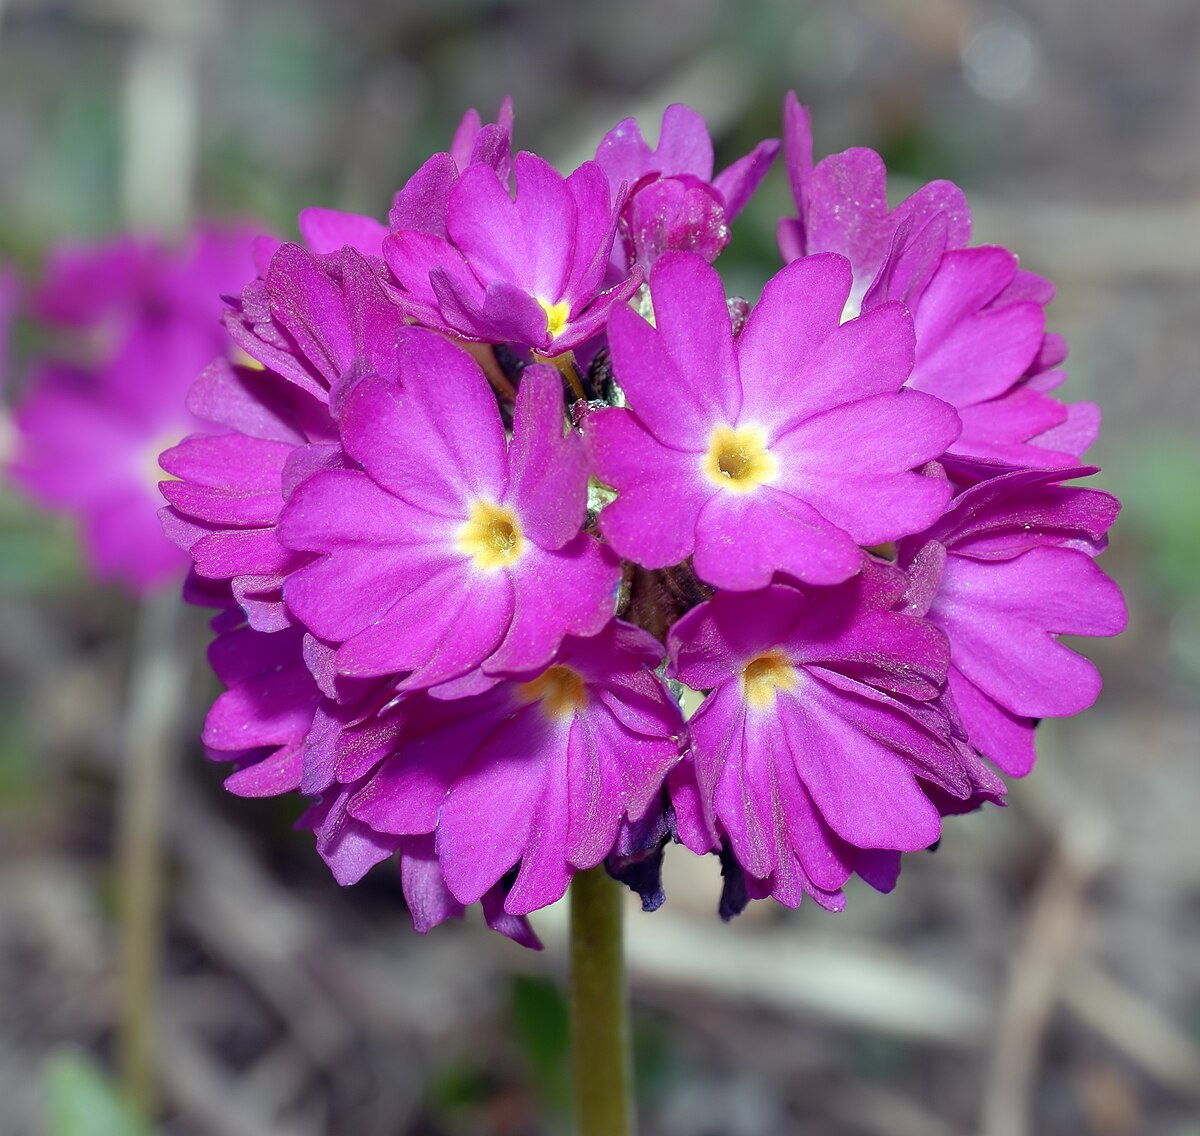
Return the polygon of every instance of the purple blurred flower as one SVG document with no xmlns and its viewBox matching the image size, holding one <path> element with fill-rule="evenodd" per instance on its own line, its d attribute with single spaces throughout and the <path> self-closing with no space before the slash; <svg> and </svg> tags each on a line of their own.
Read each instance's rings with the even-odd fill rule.
<svg viewBox="0 0 1200 1136">
<path fill-rule="evenodd" d="M 233 594 L 256 629 L 269 632 L 289 624 L 282 600 L 283 579 L 313 558 L 278 543 L 277 522 L 286 499 L 299 483 L 320 470 L 346 467 L 334 416 L 339 399 L 365 376 L 395 374 L 396 339 L 407 326 L 366 261 L 353 249 L 317 257 L 294 245 L 284 245 L 273 255 L 267 275 L 246 286 L 225 319 L 233 339 L 262 367 L 233 367 L 219 360 L 198 378 L 187 400 L 192 412 L 212 432 L 195 434 L 162 456 L 163 468 L 176 479 L 161 488 L 171 507 L 162 514 L 167 534 L 190 553 L 201 577 L 232 580 Z"/>
<path fill-rule="evenodd" d="M 713 268 L 695 254 L 671 253 L 658 260 L 651 276 L 655 327 L 627 309 L 615 313 L 609 330 L 615 371 L 630 408 L 601 410 L 585 419 L 597 476 L 620 494 L 600 515 L 600 530 L 620 554 L 652 569 L 673 565 L 694 554 L 695 571 L 709 584 L 741 590 L 764 587 L 778 571 L 811 583 L 836 583 L 859 571 L 861 545 L 874 545 L 923 528 L 940 513 L 950 491 L 946 482 L 912 471 L 943 453 L 959 432 L 954 410 L 931 396 L 901 389 L 912 367 L 912 322 L 901 305 L 885 305 L 849 324 L 838 324 L 850 283 L 849 265 L 839 256 L 813 256 L 788 266 L 769 282 L 735 342 L 721 281 Z"/>
<path fill-rule="evenodd" d="M 253 270 L 250 232 L 203 227 L 184 250 L 172 250 L 151 241 L 125 237 L 97 246 L 64 246 L 52 255 L 46 280 L 35 300 L 35 312 L 60 334 L 53 355 L 35 371 L 29 395 L 16 410 L 17 446 L 10 472 L 40 502 L 76 514 L 83 524 L 89 558 L 98 575 L 122 579 L 141 592 L 180 572 L 186 561 L 163 537 L 157 518 L 160 451 L 196 427 L 183 399 L 195 375 L 215 356 L 228 353 L 228 341 L 220 329 L 221 293 L 235 290 Z"/>
</svg>

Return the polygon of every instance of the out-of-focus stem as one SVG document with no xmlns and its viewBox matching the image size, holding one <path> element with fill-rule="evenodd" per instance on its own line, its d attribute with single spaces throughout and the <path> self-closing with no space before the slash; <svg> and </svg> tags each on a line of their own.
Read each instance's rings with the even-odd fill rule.
<svg viewBox="0 0 1200 1136">
<path fill-rule="evenodd" d="M 478 363 L 495 391 L 504 398 L 514 402 L 516 396 L 516 389 L 505 374 L 497 359 L 493 345 L 451 338 L 451 340 L 464 348 Z"/>
<path fill-rule="evenodd" d="M 553 357 L 546 357 L 535 355 L 536 359 L 551 364 L 558 370 L 569 386 L 576 399 L 586 399 L 586 393 L 582 384 L 573 351 L 569 351 Z"/>
<path fill-rule="evenodd" d="M 577 1136 L 631 1136 L 634 1131 L 631 1036 L 622 936 L 622 890 L 601 865 L 576 874 L 570 889 L 570 998 L 572 1059 Z"/>
<path fill-rule="evenodd" d="M 179 641 L 184 608 L 174 589 L 168 589 L 145 601 L 140 610 L 130 679 L 118 818 L 119 947 L 118 1043 L 121 1080 L 130 1103 L 149 1119 L 157 1108 L 155 1043 L 162 932 L 161 921 L 164 869 L 163 836 L 168 780 L 178 742 L 185 683 L 185 666 Z"/>
</svg>

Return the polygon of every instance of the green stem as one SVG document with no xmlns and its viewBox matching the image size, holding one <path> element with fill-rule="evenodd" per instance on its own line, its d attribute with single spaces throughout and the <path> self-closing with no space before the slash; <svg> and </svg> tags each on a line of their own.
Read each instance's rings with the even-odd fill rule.
<svg viewBox="0 0 1200 1136">
<path fill-rule="evenodd" d="M 572 1058 L 577 1136 L 631 1136 L 634 1131 L 632 1077 L 632 1049 L 622 935 L 622 890 L 601 865 L 575 875 L 570 891 L 570 993 Z"/>
<path fill-rule="evenodd" d="M 129 701 L 119 807 L 117 867 L 119 879 L 119 973 L 118 1046 L 121 1077 L 127 1099 L 145 1119 L 153 1119 L 157 1106 L 155 1031 L 160 969 L 164 817 L 168 782 L 185 694 L 185 669 L 179 644 L 183 606 L 173 589 L 167 589 L 144 602 L 139 617 L 129 689 Z"/>
</svg>

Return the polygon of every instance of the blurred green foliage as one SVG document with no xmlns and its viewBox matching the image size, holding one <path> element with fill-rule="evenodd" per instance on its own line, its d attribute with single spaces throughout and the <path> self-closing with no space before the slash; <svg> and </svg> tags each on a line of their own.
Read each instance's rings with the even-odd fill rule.
<svg viewBox="0 0 1200 1136">
<path fill-rule="evenodd" d="M 1119 443 L 1105 469 L 1105 484 L 1122 498 L 1123 507 L 1115 539 L 1136 541 L 1140 559 L 1148 573 L 1146 583 L 1151 585 L 1160 603 L 1172 606 L 1200 597 L 1200 488 L 1200 455 L 1195 438 L 1165 430 L 1129 438 L 1110 440 L 1110 446 Z"/>
<path fill-rule="evenodd" d="M 117 1087 L 100 1067 L 82 1053 L 71 1049 L 65 1049 L 52 1054 L 47 1061 L 44 1080 L 45 1124 L 46 1136 L 151 1136 L 153 1130 L 140 1120 L 124 1102 Z"/>
</svg>

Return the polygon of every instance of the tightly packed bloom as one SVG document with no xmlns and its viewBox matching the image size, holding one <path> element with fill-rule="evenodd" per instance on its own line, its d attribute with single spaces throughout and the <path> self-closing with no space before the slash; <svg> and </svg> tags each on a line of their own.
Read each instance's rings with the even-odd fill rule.
<svg viewBox="0 0 1200 1136">
<path fill-rule="evenodd" d="M 603 864 L 653 908 L 663 901 L 660 866 L 668 843 L 721 857 L 726 918 L 757 897 L 840 909 L 853 874 L 885 892 L 896 884 L 902 854 L 935 845 L 945 816 L 1004 802 L 1004 781 L 1031 768 L 1035 720 L 1083 710 L 1099 692 L 1097 672 L 1056 637 L 1117 634 L 1126 619 L 1119 591 L 1094 565 L 1118 506 L 1109 495 L 1070 483 L 1096 472 L 1079 462 L 1097 427 L 1094 409 L 1055 401 L 1064 347 L 1044 326 L 1052 288 L 1001 248 L 969 248 L 970 216 L 961 190 L 943 181 L 889 209 L 879 156 L 856 150 L 813 164 L 808 115 L 791 96 L 785 108 L 786 164 L 798 211 L 778 227 L 784 263 L 753 306 L 726 294 L 716 265 L 735 219 L 781 149 L 769 139 L 715 178 L 708 128 L 692 110 L 668 107 L 655 148 L 631 119 L 612 130 L 590 161 L 565 177 L 532 153 L 511 154 L 512 107 L 486 125 L 471 111 L 445 152 L 431 157 L 398 193 L 387 221 L 314 208 L 300 215 L 305 245 L 283 244 L 229 303 L 224 325 L 253 366 L 218 359 L 196 380 L 187 407 L 205 427 L 162 455 L 165 529 L 193 558 L 189 597 L 217 608 L 211 663 L 225 685 L 203 731 L 210 757 L 233 764 L 228 789 L 247 798 L 298 792 L 313 799 L 302 820 L 339 883 L 350 884 L 383 860 L 395 859 L 415 927 L 423 932 L 479 902 L 489 926 L 536 947 L 528 915 L 562 897 L 574 872 Z M 689 721 L 679 709 L 688 689 L 700 697 Z"/>
<path fill-rule="evenodd" d="M 187 248 L 174 250 L 148 239 L 123 237 L 95 246 L 62 246 L 51 255 L 44 281 L 32 300 L 33 313 L 54 337 L 49 352 L 33 374 L 29 391 L 15 412 L 16 440 L 9 473 L 37 501 L 74 515 L 82 524 L 89 561 L 98 576 L 123 580 L 140 593 L 182 573 L 187 561 L 163 535 L 155 514 L 161 505 L 159 451 L 201 425 L 185 406 L 187 392 L 199 370 L 230 346 L 220 327 L 222 293 L 238 290 L 255 265 L 251 232 L 207 227 L 198 230 Z"/>
</svg>

